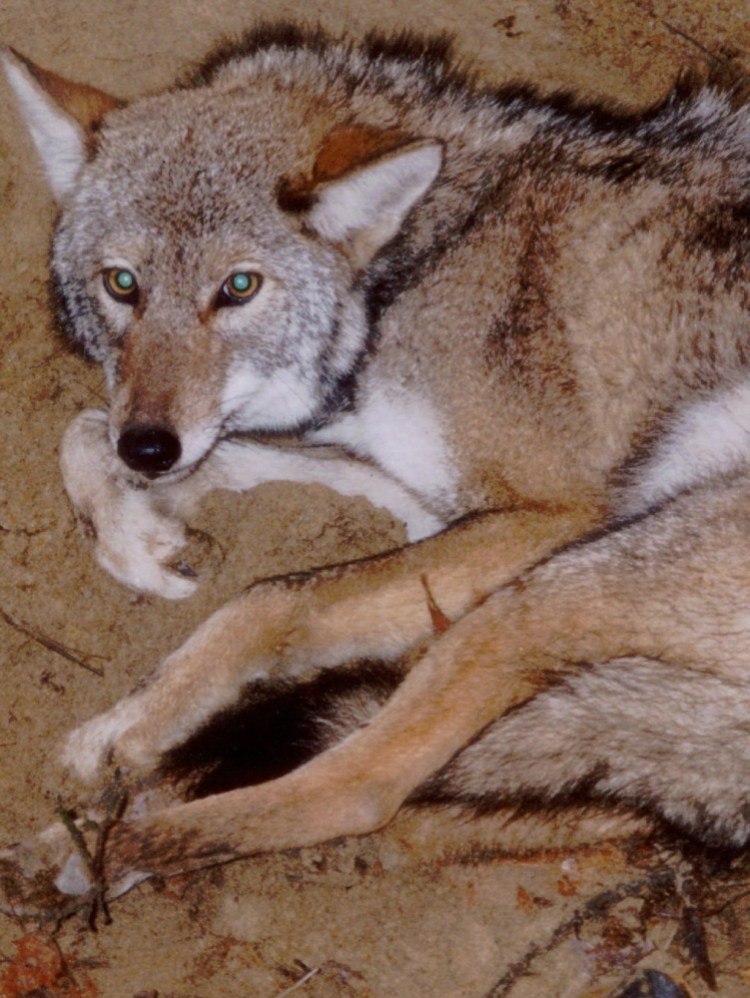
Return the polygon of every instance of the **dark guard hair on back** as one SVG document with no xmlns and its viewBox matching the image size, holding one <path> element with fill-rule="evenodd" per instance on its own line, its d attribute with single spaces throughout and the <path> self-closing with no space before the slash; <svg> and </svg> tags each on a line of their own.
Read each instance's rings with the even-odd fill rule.
<svg viewBox="0 0 750 998">
<path fill-rule="evenodd" d="M 710 62 L 692 63 L 681 71 L 662 97 L 649 108 L 631 110 L 611 101 L 602 100 L 590 101 L 566 89 L 543 94 L 534 84 L 512 80 L 497 86 L 482 84 L 471 62 L 457 54 L 454 36 L 447 33 L 423 34 L 409 30 L 387 33 L 377 30 L 369 31 L 359 40 L 329 33 L 321 25 L 269 20 L 262 21 L 241 35 L 223 40 L 179 81 L 178 86 L 184 88 L 210 84 L 228 62 L 241 60 L 273 48 L 285 51 L 309 51 L 322 55 L 333 46 L 342 45 L 361 53 L 369 67 L 379 62 L 408 64 L 417 70 L 436 98 L 451 92 L 456 95 L 493 97 L 499 108 L 515 105 L 518 118 L 531 106 L 542 103 L 558 114 L 586 123 L 595 130 L 624 131 L 658 117 L 669 104 L 676 105 L 692 101 L 702 88 L 708 87 L 729 94 L 735 107 L 746 104 L 750 98 L 750 78 L 737 60 L 713 57 Z"/>
<path fill-rule="evenodd" d="M 461 65 L 455 54 L 453 39 L 448 34 L 422 35 L 409 31 L 402 31 L 389 35 L 376 30 L 369 32 L 358 42 L 348 40 L 346 36 L 337 37 L 328 33 L 319 25 L 306 25 L 281 21 L 261 22 L 240 36 L 221 41 L 179 84 L 187 88 L 211 83 L 222 68 L 229 62 L 253 56 L 259 52 L 274 49 L 293 51 L 305 50 L 321 54 L 334 45 L 344 45 L 360 51 L 369 64 L 379 61 L 409 63 L 418 68 L 422 77 L 431 81 L 436 97 L 450 90 L 458 92 L 476 89 L 477 83 L 476 74 L 467 67 Z"/>
<path fill-rule="evenodd" d="M 735 106 L 746 102 L 750 85 L 740 66 L 729 60 L 715 60 L 708 66 L 693 66 L 682 72 L 667 93 L 648 110 L 632 110 L 604 101 L 588 101 L 565 90 L 543 95 L 533 84 L 510 82 L 495 86 L 481 84 L 475 69 L 457 55 L 452 37 L 446 34 L 426 35 L 404 30 L 391 34 L 373 30 L 359 40 L 330 34 L 319 24 L 263 21 L 239 37 L 222 41 L 180 84 L 186 87 L 211 84 L 226 65 L 272 49 L 290 53 L 307 51 L 323 58 L 335 49 L 362 54 L 363 74 L 378 74 L 378 66 L 402 65 L 417 75 L 426 101 L 453 97 L 469 110 L 474 104 L 495 105 L 507 125 L 533 109 L 542 107 L 561 117 L 560 129 L 574 135 L 600 133 L 616 139 L 657 121 L 666 110 L 690 103 L 705 86 L 730 94 Z M 462 239 L 481 218 L 486 207 L 495 205 L 500 194 L 492 186 L 468 214 L 464 226 L 417 258 L 398 249 L 408 235 L 406 226 L 387 255 L 387 262 L 377 259 L 362 279 L 370 330 L 369 349 L 377 345 L 379 321 L 397 298 L 420 281 L 423 275 L 451 245 Z M 615 186 L 635 184 L 646 176 L 657 178 L 668 166 L 637 151 L 614 152 L 612 156 L 580 170 Z M 309 209 L 309 197 L 289 189 L 286 179 L 280 177 L 278 195 L 280 207 L 293 213 Z M 695 141 L 694 129 L 703 127 L 687 122 L 668 136 L 661 130 L 658 142 L 680 146 Z M 362 84 L 364 76 L 344 59 L 333 59 L 331 66 L 352 90 Z"/>
<path fill-rule="evenodd" d="M 252 56 L 258 52 L 273 48 L 292 50 L 305 49 L 315 51 L 323 51 L 331 41 L 321 27 L 305 26 L 296 23 L 279 21 L 261 22 L 240 36 L 221 40 L 180 82 L 180 86 L 187 89 L 197 86 L 210 84 L 222 68 L 230 61 Z"/>
</svg>

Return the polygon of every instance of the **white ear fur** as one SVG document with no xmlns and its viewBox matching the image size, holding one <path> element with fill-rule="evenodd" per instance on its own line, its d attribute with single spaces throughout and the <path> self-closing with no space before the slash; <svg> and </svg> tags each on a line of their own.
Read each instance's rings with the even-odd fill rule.
<svg viewBox="0 0 750 998">
<path fill-rule="evenodd" d="M 74 188 L 76 179 L 86 157 L 86 136 L 83 128 L 74 117 L 62 110 L 41 86 L 36 82 L 26 66 L 7 49 L 3 49 L 0 53 L 7 78 L 16 96 L 19 107 L 41 160 L 53 195 L 58 202 L 64 199 Z"/>
<path fill-rule="evenodd" d="M 334 242 L 358 241 L 361 249 L 367 246 L 366 255 L 371 256 L 395 235 L 409 211 L 433 183 L 441 168 L 443 156 L 442 144 L 426 140 L 412 143 L 316 188 L 316 199 L 308 219 L 309 224 L 323 237 Z"/>
</svg>

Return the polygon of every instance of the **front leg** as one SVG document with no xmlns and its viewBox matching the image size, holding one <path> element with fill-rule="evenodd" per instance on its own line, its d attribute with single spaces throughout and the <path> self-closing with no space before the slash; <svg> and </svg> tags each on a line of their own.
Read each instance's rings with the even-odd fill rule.
<svg viewBox="0 0 750 998">
<path fill-rule="evenodd" d="M 405 523 L 411 542 L 435 533 L 443 527 L 445 522 L 405 488 L 373 466 L 351 458 L 330 447 L 276 447 L 243 440 L 222 440 L 199 466 L 184 479 L 170 479 L 149 483 L 130 472 L 117 456 L 109 436 L 107 413 L 101 410 L 85 410 L 66 429 L 61 446 L 61 466 L 66 489 L 79 519 L 95 536 L 95 557 L 101 566 L 125 586 L 167 598 L 182 598 L 193 593 L 198 583 L 173 566 L 186 541 L 183 519 L 190 516 L 205 493 L 221 488 L 244 492 L 268 480 L 323 484 L 346 496 L 363 496 L 377 506 L 384 507 Z"/>
<path fill-rule="evenodd" d="M 179 650 L 169 657 L 144 688 L 73 732 L 65 744 L 64 761 L 83 781 L 92 781 L 108 759 L 149 769 L 164 752 L 183 741 L 217 711 L 233 703 L 244 685 L 263 676 L 296 676 L 367 656 L 393 660 L 436 632 L 435 611 L 455 621 L 494 590 L 556 548 L 580 535 L 591 521 L 586 511 L 573 510 L 551 516 L 536 511 L 490 514 L 456 526 L 438 536 L 399 551 L 305 575 L 260 583 L 210 617 Z"/>
<path fill-rule="evenodd" d="M 200 468 L 197 481 L 192 477 L 185 482 L 186 494 L 197 487 L 202 493 L 213 487 L 245 492 L 264 481 L 284 481 L 302 484 L 318 484 L 326 486 L 344 496 L 364 497 L 376 507 L 386 509 L 405 525 L 408 539 L 412 542 L 428 537 L 443 529 L 447 521 L 418 496 L 371 463 L 354 458 L 338 447 L 327 445 L 288 444 L 280 446 L 262 444 L 243 438 L 232 438 L 220 442 L 208 459 Z"/>
</svg>

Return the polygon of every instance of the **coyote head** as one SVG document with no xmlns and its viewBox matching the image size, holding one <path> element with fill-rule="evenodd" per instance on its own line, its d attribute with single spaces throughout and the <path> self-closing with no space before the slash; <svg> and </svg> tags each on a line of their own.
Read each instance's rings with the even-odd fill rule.
<svg viewBox="0 0 750 998">
<path fill-rule="evenodd" d="M 69 82 L 7 51 L 4 64 L 60 211 L 52 254 L 52 267 L 65 328 L 104 369 L 111 395 L 110 436 L 123 462 L 148 477 L 187 474 L 223 436 L 235 432 L 296 430 L 317 419 L 363 352 L 367 334 L 362 275 L 438 175 L 443 154 L 440 143 L 341 116 L 340 102 L 321 91 L 311 94 L 271 71 L 226 72 L 210 84 L 125 103 L 92 88 Z"/>
</svg>

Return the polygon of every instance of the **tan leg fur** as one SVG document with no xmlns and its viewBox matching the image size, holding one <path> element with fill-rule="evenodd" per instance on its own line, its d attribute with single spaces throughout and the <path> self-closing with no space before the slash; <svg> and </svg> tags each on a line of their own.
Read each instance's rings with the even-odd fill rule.
<svg viewBox="0 0 750 998">
<path fill-rule="evenodd" d="M 117 881 L 129 870 L 169 873 L 264 850 L 307 845 L 340 835 L 368 833 L 391 819 L 408 795 L 492 721 L 545 688 L 560 669 L 564 674 L 584 664 L 638 654 L 661 659 L 679 668 L 698 669 L 729 677 L 736 674 L 746 642 L 746 622 L 738 630 L 737 605 L 726 598 L 741 580 L 747 589 L 750 552 L 747 529 L 750 488 L 743 480 L 720 491 L 685 498 L 667 510 L 614 533 L 568 549 L 484 600 L 433 643 L 374 722 L 290 775 L 256 788 L 240 790 L 176 807 L 114 829 L 109 854 L 110 874 Z M 691 578 L 701 577 L 701 612 L 693 612 L 688 600 L 681 603 L 679 629 L 669 611 L 676 586 Z M 441 592 L 451 610 L 452 572 L 447 565 Z"/>
</svg>

